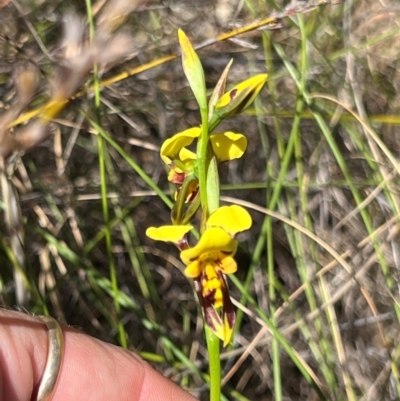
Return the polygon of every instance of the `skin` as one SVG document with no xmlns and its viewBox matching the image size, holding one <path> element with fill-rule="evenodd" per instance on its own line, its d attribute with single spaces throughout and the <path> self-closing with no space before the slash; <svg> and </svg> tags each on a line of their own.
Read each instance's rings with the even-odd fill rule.
<svg viewBox="0 0 400 401">
<path fill-rule="evenodd" d="M 193 397 L 157 372 L 135 354 L 121 348 L 100 341 L 68 327 L 63 327 L 65 345 L 63 363 L 52 401 L 107 401 L 111 400 L 128 401 L 196 401 Z M 36 394 L 47 359 L 48 335 L 46 326 L 32 317 L 18 312 L 6 310 L 0 310 L 0 401 L 32 401 L 36 399 Z"/>
</svg>

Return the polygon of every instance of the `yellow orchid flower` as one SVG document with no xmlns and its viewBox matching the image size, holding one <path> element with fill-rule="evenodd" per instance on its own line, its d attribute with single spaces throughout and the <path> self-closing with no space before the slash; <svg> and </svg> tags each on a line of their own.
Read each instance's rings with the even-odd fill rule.
<svg viewBox="0 0 400 401">
<path fill-rule="evenodd" d="M 193 227 L 189 225 L 178 225 L 164 226 L 157 228 L 151 227 L 147 229 L 146 235 L 152 239 L 176 243 L 181 250 L 180 257 L 186 267 L 184 274 L 195 281 L 195 287 L 203 309 L 206 323 L 223 342 L 225 347 L 230 341 L 235 320 L 235 313 L 230 297 L 225 275 L 235 273 L 237 269 L 237 264 L 234 258 L 239 243 L 233 237 L 238 233 L 250 228 L 252 221 L 248 212 L 243 208 L 237 205 L 220 207 L 211 214 L 207 221 L 205 230 L 197 244 L 193 247 L 189 247 L 186 240 L 186 235 Z"/>
<path fill-rule="evenodd" d="M 178 185 L 178 190 L 175 194 L 175 200 L 177 199 L 180 187 L 184 182 L 188 175 L 195 175 L 194 171 L 196 167 L 197 158 L 196 154 L 187 148 L 192 144 L 194 140 L 200 136 L 201 131 L 201 127 L 195 127 L 176 134 L 164 142 L 160 151 L 161 158 L 171 169 L 167 176 L 170 182 Z M 217 133 L 210 135 L 210 142 L 218 164 L 231 160 L 239 158 L 243 155 L 247 147 L 247 138 L 242 134 L 231 132 L 226 132 L 222 133 Z M 190 187 L 186 189 L 185 198 L 185 203 L 189 203 L 193 201 L 198 194 L 198 179 L 192 177 Z"/>
<path fill-rule="evenodd" d="M 203 309 L 206 323 L 223 342 L 225 347 L 230 341 L 235 320 L 235 312 L 230 298 L 225 275 L 235 273 L 237 269 L 237 264 L 234 257 L 239 243 L 232 236 L 251 227 L 251 217 L 245 209 L 236 205 L 219 207 L 207 220 L 207 227 L 196 246 L 182 251 L 180 257 L 187 266 L 184 272 L 187 277 L 194 279 L 195 287 Z M 217 313 L 221 307 L 221 314 Z"/>
<path fill-rule="evenodd" d="M 170 181 L 174 182 L 173 179 L 176 175 L 189 173 L 193 171 L 197 157 L 195 153 L 186 148 L 193 143 L 193 141 L 200 136 L 201 131 L 201 127 L 195 127 L 176 134 L 172 137 L 166 140 L 163 144 L 160 151 L 161 159 L 174 171 L 169 174 Z M 247 138 L 242 134 L 231 132 L 225 132 L 223 133 L 217 133 L 210 135 L 210 142 L 218 163 L 240 158 L 244 153 L 247 147 Z"/>
<path fill-rule="evenodd" d="M 194 279 L 197 293 L 203 309 L 206 323 L 216 334 L 223 342 L 225 347 L 230 341 L 235 320 L 235 313 L 229 295 L 227 283 L 224 275 L 236 272 L 237 268 L 237 264 L 233 257 L 236 252 L 238 244 L 226 231 L 219 227 L 211 227 L 206 230 L 195 247 L 185 250 L 181 252 L 181 259 L 187 266 L 184 273 L 187 277 Z M 222 322 L 220 316 L 217 310 L 221 308 Z"/>
</svg>

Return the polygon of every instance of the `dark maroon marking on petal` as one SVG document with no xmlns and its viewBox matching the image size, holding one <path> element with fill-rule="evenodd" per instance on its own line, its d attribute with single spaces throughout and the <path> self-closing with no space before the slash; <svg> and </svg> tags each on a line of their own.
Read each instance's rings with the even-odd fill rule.
<svg viewBox="0 0 400 401">
<path fill-rule="evenodd" d="M 223 272 L 219 270 L 217 272 L 218 277 L 223 284 L 223 286 L 227 289 L 228 289 L 228 285 L 226 281 L 226 277 L 225 274 L 221 273 Z"/>
<path fill-rule="evenodd" d="M 213 305 L 215 304 L 215 298 L 216 290 L 214 289 L 205 294 L 205 295 L 203 294 L 204 297 L 207 301 L 208 302 Z"/>
<path fill-rule="evenodd" d="M 219 325 L 223 325 L 220 317 L 212 305 L 209 306 L 203 309 L 204 313 L 204 317 L 207 325 L 214 331 L 216 331 L 216 328 L 214 322 L 218 322 Z"/>
<path fill-rule="evenodd" d="M 210 304 L 214 305 L 215 301 L 215 299 L 216 289 L 209 290 L 206 294 L 204 293 L 203 284 L 209 282 L 210 280 L 205 271 L 201 275 L 202 294 L 203 298 L 207 300 Z"/>
<path fill-rule="evenodd" d="M 240 114 L 248 105 L 249 101 L 252 96 L 252 95 L 251 91 L 241 102 L 239 107 L 235 110 L 235 114 Z"/>
<path fill-rule="evenodd" d="M 223 315 L 225 321 L 225 317 L 226 315 L 226 319 L 230 328 L 233 329 L 236 319 L 236 315 L 234 310 L 233 310 L 230 312 L 229 312 L 225 310 L 227 308 L 223 307 L 222 311 L 222 315 Z"/>
<path fill-rule="evenodd" d="M 194 279 L 194 283 L 195 289 L 202 307 L 204 310 L 212 305 L 209 300 L 208 298 L 203 296 L 203 282 L 204 278 L 202 273 L 198 278 Z"/>
<path fill-rule="evenodd" d="M 188 249 L 189 249 L 189 246 L 186 234 L 180 241 L 179 239 L 178 246 L 181 251 Z"/>
<path fill-rule="evenodd" d="M 227 256 L 231 255 L 233 252 L 232 251 L 228 251 L 220 250 L 221 253 Z"/>
<path fill-rule="evenodd" d="M 228 286 L 225 277 L 225 275 L 221 272 L 219 270 L 218 275 L 223 285 L 221 288 L 223 298 L 222 315 L 227 317 L 228 325 L 229 323 L 230 328 L 233 328 L 235 321 L 236 318 L 234 308 L 230 297 L 229 292 Z"/>
<path fill-rule="evenodd" d="M 202 292 L 203 287 L 202 284 L 202 275 L 195 279 L 194 278 L 194 283 L 195 289 L 199 299 L 204 314 L 204 318 L 207 325 L 215 332 L 216 332 L 215 322 L 219 322 L 217 323 L 222 326 L 222 322 L 221 318 L 215 309 L 213 304 L 210 300 L 209 297 L 205 298 Z"/>
<path fill-rule="evenodd" d="M 237 89 L 233 89 L 230 93 L 230 97 L 232 101 L 234 99 L 236 95 L 238 90 Z"/>
</svg>

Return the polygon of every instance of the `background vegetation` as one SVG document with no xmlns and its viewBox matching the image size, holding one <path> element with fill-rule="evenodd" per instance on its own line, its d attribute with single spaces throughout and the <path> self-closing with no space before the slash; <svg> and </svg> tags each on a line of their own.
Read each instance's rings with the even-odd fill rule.
<svg viewBox="0 0 400 401">
<path fill-rule="evenodd" d="M 294 13 L 261 31 L 254 30 L 231 41 L 217 42 L 198 51 L 211 89 L 231 57 L 234 61 L 228 81 L 232 84 L 257 73 L 267 72 L 270 78 L 255 107 L 245 115 L 226 121 L 223 128 L 248 135 L 249 146 L 245 157 L 222 168 L 225 201 L 234 198 L 249 209 L 255 222 L 249 234 L 242 235 L 238 272 L 229 286 L 239 312 L 234 344 L 223 351 L 224 397 L 230 400 L 315 400 L 321 397 L 305 378 L 308 374 L 328 400 L 397 400 L 400 396 L 399 288 L 400 270 L 399 233 L 400 71 L 400 12 L 396 0 L 348 0 L 338 5 L 313 3 L 260 0 L 179 1 L 145 3 L 130 16 L 121 29 L 132 36 L 134 52 L 111 70 L 98 72 L 102 80 L 178 51 L 177 28 L 182 28 L 196 45 L 221 34 L 285 10 Z M 167 376 L 203 400 L 208 399 L 206 354 L 200 312 L 190 282 L 183 276 L 177 250 L 145 238 L 145 229 L 169 222 L 169 209 L 148 184 L 152 183 L 171 194 L 158 150 L 164 139 L 200 122 L 197 107 L 183 74 L 179 58 L 101 88 L 98 108 L 91 90 L 73 100 L 52 124 L 52 135 L 38 146 L 12 155 L 3 163 L 0 238 L 0 302 L 6 307 L 19 307 L 36 314 L 47 313 L 98 338 L 135 349 Z M 0 12 L 0 100 L 4 112 L 15 106 L 15 81 L 20 67 L 32 63 L 40 69 L 41 83 L 29 110 L 45 104 L 53 78 L 58 75 L 63 16 L 72 9 L 85 17 L 88 9 L 81 1 L 2 0 Z M 290 349 L 271 335 L 271 325 L 277 327 Z M 104 3 L 100 1 L 88 8 L 96 15 Z M 299 358 L 305 371 L 295 368 L 293 358 Z M 15 251 L 16 233 L 21 246 L 19 255 Z M 93 84 L 93 75 L 87 76 L 86 88 Z M 7 223 L 12 208 L 17 219 Z M 22 282 L 22 294 L 16 291 L 17 282 Z M 94 128 L 96 118 L 102 128 Z"/>
</svg>

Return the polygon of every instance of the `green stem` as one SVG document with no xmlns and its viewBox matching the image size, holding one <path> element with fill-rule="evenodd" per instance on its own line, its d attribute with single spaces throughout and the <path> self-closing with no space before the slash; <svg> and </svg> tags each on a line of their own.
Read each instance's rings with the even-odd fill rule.
<svg viewBox="0 0 400 401">
<path fill-rule="evenodd" d="M 201 134 L 198 140 L 197 150 L 198 172 L 199 183 L 201 203 L 202 208 L 208 215 L 210 211 L 207 210 L 207 192 L 206 188 L 207 184 L 207 171 L 208 165 L 207 154 L 209 134 L 208 119 L 208 109 L 201 108 L 202 130 Z"/>
<path fill-rule="evenodd" d="M 220 340 L 210 328 L 205 324 L 205 330 L 207 346 L 209 357 L 210 386 L 210 401 L 221 401 L 221 377 L 220 354 Z"/>
<path fill-rule="evenodd" d="M 202 132 L 199 139 L 197 147 L 198 175 L 202 210 L 203 214 L 201 232 L 205 231 L 203 226 L 208 217 L 219 205 L 219 188 L 218 171 L 215 164 L 210 166 L 212 167 L 210 178 L 214 180 L 214 185 L 218 185 L 218 190 L 207 190 L 208 186 L 208 180 L 207 175 L 210 164 L 216 161 L 211 159 L 208 149 L 209 132 L 208 115 L 208 108 L 201 108 L 202 128 Z M 221 374 L 220 351 L 220 340 L 209 327 L 205 324 L 205 331 L 209 360 L 210 384 L 210 401 L 221 401 Z"/>
</svg>

